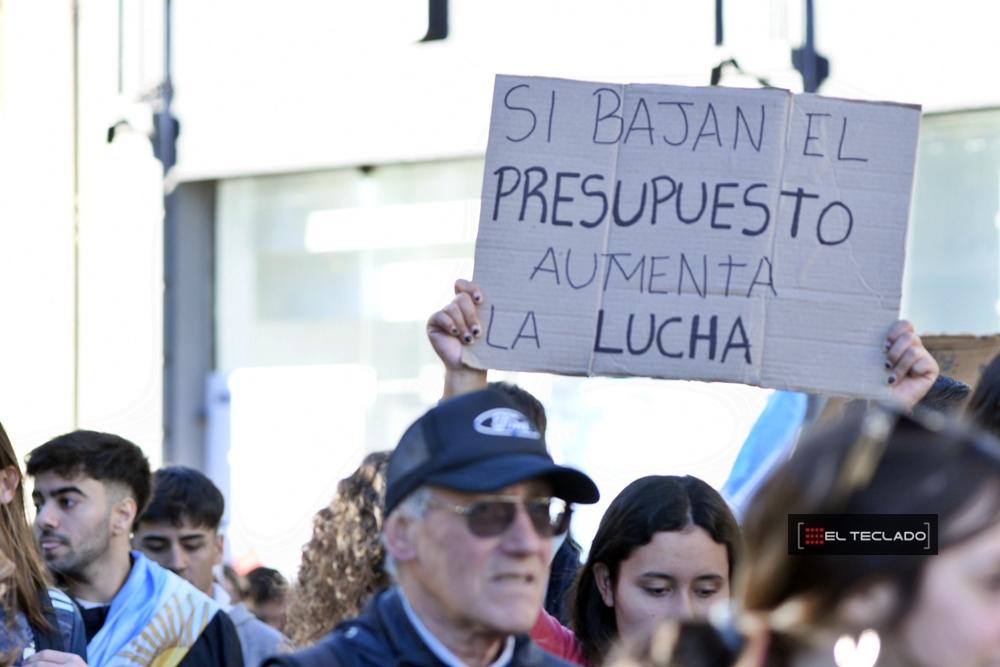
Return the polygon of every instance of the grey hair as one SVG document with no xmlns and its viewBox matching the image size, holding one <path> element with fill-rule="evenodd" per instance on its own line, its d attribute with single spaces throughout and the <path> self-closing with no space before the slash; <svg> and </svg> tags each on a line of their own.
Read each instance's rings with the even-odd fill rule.
<svg viewBox="0 0 1000 667">
<path fill-rule="evenodd" d="M 385 520 L 386 524 L 394 520 L 394 517 L 404 517 L 416 521 L 422 520 L 430 504 L 431 494 L 430 488 L 426 486 L 420 486 L 404 498 L 393 510 Z M 395 559 L 386 547 L 386 539 L 383 531 L 382 543 L 385 550 L 384 571 L 395 580 L 397 569 Z"/>
</svg>

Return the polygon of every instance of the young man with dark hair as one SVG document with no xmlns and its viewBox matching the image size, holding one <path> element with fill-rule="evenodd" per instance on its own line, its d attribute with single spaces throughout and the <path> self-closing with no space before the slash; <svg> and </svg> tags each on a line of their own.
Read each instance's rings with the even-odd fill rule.
<svg viewBox="0 0 1000 667">
<path fill-rule="evenodd" d="M 263 659 L 278 652 L 285 640 L 281 633 L 260 620 L 242 603 L 234 603 L 222 587 L 214 581 L 213 570 L 222 560 L 224 549 L 224 537 L 219 531 L 225 507 L 223 495 L 211 480 L 195 469 L 181 466 L 173 466 L 157 470 L 153 478 L 153 495 L 149 505 L 139 518 L 133 541 L 134 546 L 155 562 L 189 581 L 221 605 L 235 625 L 239 638 L 245 664 L 249 667 L 258 667 Z"/>
<path fill-rule="evenodd" d="M 218 604 L 183 579 L 167 571 L 138 552 L 130 552 L 130 537 L 136 517 L 142 512 L 150 496 L 151 477 L 147 459 L 138 446 L 119 436 L 91 431 L 76 431 L 52 439 L 29 454 L 27 471 L 34 479 L 35 529 L 46 564 L 81 609 L 86 630 L 88 663 L 102 667 L 123 665 L 196 667 L 201 666 L 239 667 L 243 663 L 235 628 Z"/>
</svg>

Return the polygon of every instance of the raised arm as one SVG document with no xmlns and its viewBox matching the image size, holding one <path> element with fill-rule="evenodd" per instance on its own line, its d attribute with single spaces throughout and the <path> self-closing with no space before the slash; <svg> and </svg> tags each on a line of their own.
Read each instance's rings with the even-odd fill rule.
<svg viewBox="0 0 1000 667">
<path fill-rule="evenodd" d="M 459 279 L 454 284 L 455 296 L 449 304 L 429 317 L 426 330 L 428 339 L 445 367 L 445 383 L 443 396 L 448 397 L 483 388 L 487 385 L 487 372 L 465 366 L 461 360 L 463 346 L 468 345 L 481 336 L 483 332 L 476 308 L 485 301 L 482 292 L 475 282 Z"/>
</svg>

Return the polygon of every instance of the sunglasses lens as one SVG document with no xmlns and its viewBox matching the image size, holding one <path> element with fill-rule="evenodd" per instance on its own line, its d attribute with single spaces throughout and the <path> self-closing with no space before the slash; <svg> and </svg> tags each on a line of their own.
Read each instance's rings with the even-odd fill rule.
<svg viewBox="0 0 1000 667">
<path fill-rule="evenodd" d="M 526 507 L 534 527 L 538 534 L 544 537 L 550 537 L 562 534 L 568 529 L 571 511 L 568 505 L 562 499 L 542 499 L 527 501 Z"/>
<path fill-rule="evenodd" d="M 469 530 L 474 534 L 481 537 L 493 537 L 504 533 L 511 525 L 515 518 L 519 502 L 510 500 L 492 500 L 478 502 L 471 505 L 466 513 Z M 564 533 L 569 528 L 571 509 L 563 499 L 532 499 L 524 501 L 524 507 L 537 534 L 543 537 L 550 537 Z"/>
<path fill-rule="evenodd" d="M 516 505 L 509 501 L 498 501 L 477 502 L 470 506 L 467 515 L 468 527 L 473 534 L 482 537 L 492 537 L 503 533 L 512 523 L 516 513 Z"/>
</svg>

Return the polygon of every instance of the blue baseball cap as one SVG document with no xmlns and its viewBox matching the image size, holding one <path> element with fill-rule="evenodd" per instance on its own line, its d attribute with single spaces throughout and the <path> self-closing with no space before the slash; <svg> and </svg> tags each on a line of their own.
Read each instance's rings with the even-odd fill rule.
<svg viewBox="0 0 1000 667">
<path fill-rule="evenodd" d="M 491 492 L 530 479 L 544 479 L 551 484 L 554 496 L 570 502 L 587 504 L 598 502 L 599 492 L 594 482 L 580 470 L 555 464 L 548 452 L 544 438 L 536 426 L 504 392 L 488 388 L 444 400 L 423 415 L 407 429 L 390 457 L 387 469 L 386 516 L 409 494 L 422 485 L 433 485 L 463 492 Z"/>
</svg>

